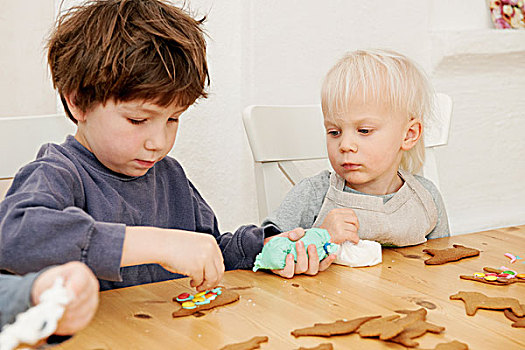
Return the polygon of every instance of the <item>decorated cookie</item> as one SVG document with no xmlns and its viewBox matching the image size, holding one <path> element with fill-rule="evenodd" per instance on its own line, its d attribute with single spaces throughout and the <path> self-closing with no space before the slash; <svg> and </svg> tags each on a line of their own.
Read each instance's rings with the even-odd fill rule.
<svg viewBox="0 0 525 350">
<path fill-rule="evenodd" d="M 333 350 L 333 345 L 330 343 L 323 343 L 319 345 L 314 347 L 307 348 L 303 347 L 301 347 L 297 350 Z"/>
<path fill-rule="evenodd" d="M 495 310 L 503 310 L 508 308 L 511 309 L 514 314 L 519 317 L 523 317 L 524 313 L 517 299 L 504 297 L 489 297 L 481 293 L 475 292 L 467 292 L 461 291 L 456 294 L 449 296 L 451 300 L 464 300 L 467 315 L 473 316 L 479 308 Z"/>
<path fill-rule="evenodd" d="M 477 272 L 472 275 L 460 275 L 460 279 L 469 280 L 487 284 L 503 286 L 515 283 L 525 283 L 525 275 L 518 274 L 514 271 L 510 270 L 494 269 L 496 268 L 485 267 L 483 272 Z"/>
<path fill-rule="evenodd" d="M 220 349 L 221 350 L 246 350 L 259 349 L 261 343 L 265 343 L 269 341 L 267 336 L 256 336 L 247 341 L 244 342 L 227 345 Z"/>
<path fill-rule="evenodd" d="M 461 245 L 454 244 L 452 248 L 440 249 L 424 249 L 423 251 L 433 256 L 425 261 L 425 264 L 430 265 L 439 265 L 469 257 L 478 256 L 480 253 L 480 251 L 476 249 L 465 247 Z"/>
<path fill-rule="evenodd" d="M 191 315 L 198 312 L 233 303 L 239 299 L 239 294 L 231 290 L 219 287 L 211 291 L 202 292 L 195 295 L 189 295 L 189 293 L 182 293 L 172 299 L 179 307 L 176 311 L 172 313 L 173 318 Z"/>
<path fill-rule="evenodd" d="M 394 342 L 399 343 L 407 347 L 416 347 L 420 344 L 416 342 L 413 339 L 423 336 L 426 332 L 439 333 L 443 332 L 446 328 L 429 323 L 424 320 L 418 319 L 413 323 L 409 325 L 400 333 L 396 336 L 388 340 Z M 411 311 L 400 310 L 395 312 L 408 314 L 412 312 Z"/>
<path fill-rule="evenodd" d="M 521 317 L 516 316 L 511 310 L 507 309 L 504 310 L 504 315 L 509 319 L 514 322 L 511 327 L 518 328 L 525 328 L 525 316 Z M 521 308 L 525 311 L 525 305 L 521 304 Z"/>
<path fill-rule="evenodd" d="M 335 335 L 343 335 L 350 334 L 356 331 L 360 326 L 366 322 L 381 316 L 370 316 L 366 317 L 363 317 L 347 321 L 338 320 L 338 321 L 331 323 L 317 323 L 313 326 L 295 330 L 290 333 L 295 337 L 308 336 L 316 336 L 329 337 Z"/>
<path fill-rule="evenodd" d="M 261 252 L 257 255 L 253 269 L 253 271 L 257 271 L 259 269 L 284 269 L 286 262 L 286 258 L 289 253 L 294 255 L 295 262 L 297 258 L 296 246 L 296 242 L 291 240 L 286 237 L 274 237 L 266 244 L 264 246 Z M 339 249 L 337 244 L 330 243 L 330 236 L 326 230 L 317 228 L 313 228 L 305 231 L 305 235 L 300 239 L 304 244 L 305 248 L 312 244 L 316 246 L 319 259 L 320 261 L 330 254 L 334 253 Z"/>
</svg>

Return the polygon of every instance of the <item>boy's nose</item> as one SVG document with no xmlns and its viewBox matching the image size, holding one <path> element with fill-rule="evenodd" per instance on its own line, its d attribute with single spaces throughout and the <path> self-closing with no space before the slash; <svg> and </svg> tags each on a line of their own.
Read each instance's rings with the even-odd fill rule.
<svg viewBox="0 0 525 350">
<path fill-rule="evenodd" d="M 155 130 L 157 131 L 154 131 L 146 138 L 144 146 L 147 150 L 154 151 L 160 150 L 164 148 L 167 141 L 166 142 L 166 137 L 165 132 L 160 130 Z"/>
<path fill-rule="evenodd" d="M 345 136 L 341 138 L 341 141 L 339 147 L 340 152 L 344 153 L 347 152 L 357 152 L 358 147 L 357 144 L 353 138 L 346 136 Z"/>
</svg>

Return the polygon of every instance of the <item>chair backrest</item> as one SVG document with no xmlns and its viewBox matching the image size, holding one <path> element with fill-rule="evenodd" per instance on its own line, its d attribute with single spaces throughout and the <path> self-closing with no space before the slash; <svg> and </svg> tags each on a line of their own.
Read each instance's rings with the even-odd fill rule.
<svg viewBox="0 0 525 350">
<path fill-rule="evenodd" d="M 270 105 L 250 105 L 243 112 L 243 120 L 254 160 L 255 176 L 258 201 L 259 216 L 261 220 L 278 207 L 288 190 L 299 181 L 324 169 L 329 169 L 330 165 L 327 156 L 322 112 L 320 105 L 292 105 L 288 106 Z M 427 156 L 423 169 L 423 175 L 439 186 L 437 167 L 432 148 L 444 145 L 448 142 L 448 132 L 452 107 L 452 102 L 449 96 L 442 94 L 437 94 L 435 108 L 436 122 L 430 123 L 425 129 L 425 144 Z"/>
<path fill-rule="evenodd" d="M 65 139 L 66 135 L 74 133 L 75 126 L 64 114 L 55 114 L 51 115 L 24 116 L 12 117 L 0 117 L 0 200 L 4 197 L 13 177 L 21 166 L 35 159 L 37 153 L 41 145 L 48 142 L 62 143 Z"/>
</svg>

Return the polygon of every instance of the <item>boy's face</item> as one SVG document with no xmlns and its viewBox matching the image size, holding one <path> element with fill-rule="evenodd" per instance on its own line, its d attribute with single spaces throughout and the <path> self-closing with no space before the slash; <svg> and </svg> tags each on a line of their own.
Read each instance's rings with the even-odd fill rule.
<svg viewBox="0 0 525 350">
<path fill-rule="evenodd" d="M 75 138 L 96 156 L 99 161 L 108 168 L 115 172 L 130 176 L 142 176 L 159 161 L 164 158 L 172 148 L 175 141 L 180 116 L 186 109 L 175 104 L 165 107 L 142 101 L 116 102 L 110 99 L 105 105 L 99 104 L 87 112 L 82 112 L 68 104 L 78 122 L 78 127 Z"/>
<path fill-rule="evenodd" d="M 346 180 L 346 184 L 357 191 L 370 194 L 385 194 L 397 191 L 401 182 L 397 175 L 398 168 L 401 161 L 402 151 L 407 149 L 406 137 L 410 135 L 410 126 L 414 121 L 410 121 L 405 114 L 392 112 L 385 106 L 366 105 L 362 103 L 353 103 L 349 107 L 347 112 L 339 118 L 325 118 L 325 126 L 327 133 L 327 151 L 333 169 Z"/>
</svg>

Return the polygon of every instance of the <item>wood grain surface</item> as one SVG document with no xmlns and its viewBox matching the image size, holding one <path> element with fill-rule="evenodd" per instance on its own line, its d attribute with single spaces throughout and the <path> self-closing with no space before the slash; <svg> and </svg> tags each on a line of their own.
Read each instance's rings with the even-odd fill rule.
<svg viewBox="0 0 525 350">
<path fill-rule="evenodd" d="M 460 279 L 459 276 L 481 271 L 486 266 L 498 268 L 503 266 L 525 274 L 525 259 L 521 259 L 511 264 L 504 254 L 508 252 L 525 258 L 525 226 L 518 226 L 433 240 L 418 246 L 383 250 L 383 263 L 373 267 L 355 268 L 333 265 L 326 271 L 314 277 L 300 276 L 287 280 L 270 273 L 241 270 L 227 272 L 220 284 L 240 294 L 240 300 L 224 307 L 186 317 L 174 319 L 171 315 L 176 308 L 171 298 L 185 291 L 193 293 L 188 278 L 102 292 L 99 309 L 91 324 L 72 338 L 57 347 L 61 349 L 218 349 L 228 344 L 246 341 L 255 336 L 269 336 L 269 341 L 261 345 L 261 349 L 295 349 L 330 342 L 337 349 L 405 349 L 400 345 L 375 339 L 365 339 L 356 334 L 326 338 L 316 337 L 294 338 L 290 333 L 293 329 L 339 320 L 378 315 L 386 316 L 395 314 L 394 310 L 426 308 L 428 312 L 426 321 L 446 328 L 442 334 L 428 334 L 416 339 L 422 349 L 432 349 L 439 343 L 457 340 L 468 344 L 470 349 L 525 349 L 525 329 L 511 327 L 512 322 L 501 311 L 479 310 L 475 316 L 467 316 L 463 301 L 449 300 L 449 296 L 460 291 L 476 291 L 492 297 L 498 296 L 513 297 L 525 305 L 525 284 L 519 283 L 502 286 L 494 286 Z M 481 255 L 442 265 L 428 266 L 423 261 L 431 256 L 421 251 L 426 248 L 447 248 L 459 244 L 481 250 Z"/>
</svg>

